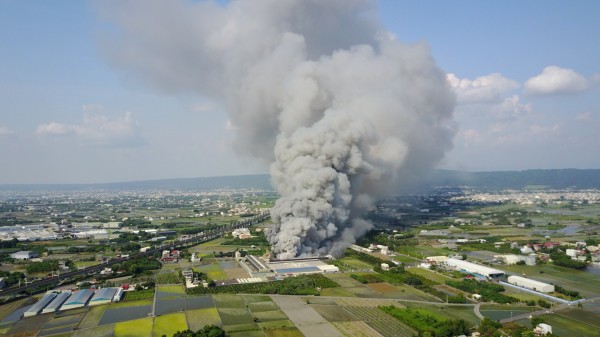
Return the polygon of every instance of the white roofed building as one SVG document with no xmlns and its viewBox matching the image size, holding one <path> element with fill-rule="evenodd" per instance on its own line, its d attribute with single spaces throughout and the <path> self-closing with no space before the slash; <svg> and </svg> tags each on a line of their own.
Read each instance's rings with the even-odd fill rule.
<svg viewBox="0 0 600 337">
<path fill-rule="evenodd" d="M 512 284 L 528 289 L 544 293 L 548 293 L 556 291 L 554 285 L 534 280 L 518 276 L 508 276 L 508 283 Z"/>
<path fill-rule="evenodd" d="M 496 269 L 473 263 L 466 261 L 456 259 L 452 258 L 448 258 L 445 262 L 447 266 L 456 270 L 467 273 L 472 274 L 480 275 L 489 278 L 497 278 L 501 277 L 505 274 L 503 271 Z"/>
</svg>

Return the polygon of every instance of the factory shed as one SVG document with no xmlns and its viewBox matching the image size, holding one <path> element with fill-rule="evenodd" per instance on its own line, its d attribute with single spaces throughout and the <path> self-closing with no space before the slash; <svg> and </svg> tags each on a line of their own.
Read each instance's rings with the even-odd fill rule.
<svg viewBox="0 0 600 337">
<path fill-rule="evenodd" d="M 82 290 L 72 293 L 71 295 L 61 307 L 60 310 L 65 310 L 83 307 L 87 304 L 88 300 L 94 295 L 94 290 L 85 289 L 87 290 Z"/>
<path fill-rule="evenodd" d="M 56 295 L 56 296 L 48 306 L 47 306 L 43 309 L 42 313 L 50 313 L 58 311 L 58 310 L 62 304 L 66 301 L 71 294 L 70 290 L 65 292 L 62 292 Z"/>
<path fill-rule="evenodd" d="M 471 274 L 480 275 L 492 279 L 496 279 L 502 277 L 504 274 L 504 272 L 500 270 L 469 262 L 452 258 L 446 260 L 446 265 L 459 271 Z"/>
<path fill-rule="evenodd" d="M 106 304 L 111 302 L 117 290 L 116 288 L 104 288 L 96 291 L 96 292 L 92 298 L 89 303 L 89 306 L 97 305 L 102 304 Z"/>
<path fill-rule="evenodd" d="M 116 291 L 113 297 L 113 302 L 117 302 L 120 301 L 123 294 L 123 288 L 119 287 Z"/>
<path fill-rule="evenodd" d="M 38 315 L 56 296 L 56 294 L 54 293 L 47 293 L 36 303 L 32 306 L 26 311 L 23 313 L 24 317 L 29 317 Z"/>
<path fill-rule="evenodd" d="M 508 283 L 512 284 L 528 289 L 544 293 L 548 293 L 556 291 L 554 285 L 534 280 L 518 276 L 508 276 Z"/>
</svg>

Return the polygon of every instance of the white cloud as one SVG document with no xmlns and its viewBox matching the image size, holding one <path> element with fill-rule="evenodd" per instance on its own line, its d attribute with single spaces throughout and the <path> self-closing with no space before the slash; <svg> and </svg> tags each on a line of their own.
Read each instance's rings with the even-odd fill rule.
<svg viewBox="0 0 600 337">
<path fill-rule="evenodd" d="M 0 137 L 2 137 L 14 135 L 14 131 L 5 126 L 0 126 Z"/>
<path fill-rule="evenodd" d="M 72 136 L 90 143 L 94 145 L 105 146 L 136 146 L 144 143 L 140 135 L 140 130 L 139 123 L 135 121 L 131 112 L 126 112 L 123 117 L 111 120 L 108 117 L 85 112 L 82 124 L 78 125 L 65 124 L 54 122 L 37 126 L 36 134 L 43 136 Z M 84 106 L 84 111 L 89 111 L 88 106 Z M 96 110 L 95 106 L 92 110 Z"/>
<path fill-rule="evenodd" d="M 497 118 L 504 119 L 512 119 L 517 118 L 532 111 L 532 107 L 531 104 L 525 104 L 521 103 L 519 96 L 513 94 L 512 96 L 505 98 L 501 104 L 494 106 L 492 111 Z"/>
<path fill-rule="evenodd" d="M 575 119 L 577 121 L 586 121 L 590 120 L 590 119 L 592 115 L 591 111 L 588 110 L 588 111 L 583 112 L 578 115 L 577 116 Z"/>
<path fill-rule="evenodd" d="M 541 74 L 531 78 L 525 82 L 525 93 L 529 95 L 542 95 L 565 94 L 581 92 L 587 90 L 589 87 L 589 81 L 582 76 L 571 69 L 562 68 L 555 66 L 548 66 L 543 70 Z"/>
<path fill-rule="evenodd" d="M 503 96 L 519 87 L 519 83 L 505 77 L 499 73 L 493 73 L 488 75 L 475 78 L 474 80 L 458 78 L 455 74 L 447 74 L 447 78 L 448 82 L 454 90 L 457 95 L 458 103 L 476 103 L 493 102 L 501 100 Z"/>
</svg>

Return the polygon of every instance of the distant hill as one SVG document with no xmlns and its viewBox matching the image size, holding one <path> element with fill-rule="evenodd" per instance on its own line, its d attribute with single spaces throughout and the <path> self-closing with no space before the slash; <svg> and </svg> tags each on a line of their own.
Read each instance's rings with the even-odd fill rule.
<svg viewBox="0 0 600 337">
<path fill-rule="evenodd" d="M 569 188 L 578 189 L 585 189 L 600 188 L 600 169 L 533 169 L 535 170 L 512 171 L 472 172 L 466 172 L 443 170 L 436 170 L 433 174 L 430 180 L 430 184 L 434 186 L 468 186 L 478 190 L 530 189 L 565 189 Z"/>
<path fill-rule="evenodd" d="M 61 192 L 72 191 L 136 191 L 159 190 L 200 191 L 210 191 L 222 189 L 250 189 L 273 190 L 270 181 L 269 175 L 263 174 L 256 175 L 226 176 L 215 177 L 185 178 L 139 181 L 96 184 L 10 184 L 0 185 L 0 191 L 18 191 L 23 192 L 32 191 L 57 191 Z"/>
<path fill-rule="evenodd" d="M 463 186 L 483 191 L 511 189 L 589 189 L 593 188 L 600 189 L 600 169 L 559 169 L 545 170 L 537 169 L 535 170 L 483 172 L 468 172 L 444 170 L 437 170 L 432 173 L 426 184 L 429 188 L 445 186 L 454 187 Z M 252 175 L 173 179 L 138 181 L 101 184 L 64 184 L 0 185 L 0 191 L 18 191 L 23 192 L 32 191 L 124 191 L 167 190 L 192 191 L 208 191 L 222 189 L 250 189 L 273 190 L 269 175 L 265 174 Z"/>
</svg>

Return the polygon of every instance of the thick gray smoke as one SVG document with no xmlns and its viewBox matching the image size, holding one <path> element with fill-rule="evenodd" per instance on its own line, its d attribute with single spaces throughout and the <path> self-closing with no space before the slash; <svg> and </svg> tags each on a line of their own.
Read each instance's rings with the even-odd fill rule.
<svg viewBox="0 0 600 337">
<path fill-rule="evenodd" d="M 426 45 L 404 45 L 379 26 L 372 1 L 350 0 L 245 0 L 232 2 L 224 7 L 211 2 L 134 1 L 109 4 L 100 1 L 99 8 L 118 28 L 114 36 L 107 36 L 104 44 L 111 61 L 115 65 L 169 93 L 194 93 L 222 102 L 238 130 L 237 150 L 271 162 L 272 182 L 281 196 L 270 214 L 279 227 L 268 234 L 274 253 L 283 258 L 321 254 L 338 255 L 372 226 L 360 217 L 374 200 L 415 179 L 437 163 L 451 146 L 453 133 L 451 120 L 454 100 L 443 73 L 437 68 Z"/>
</svg>

